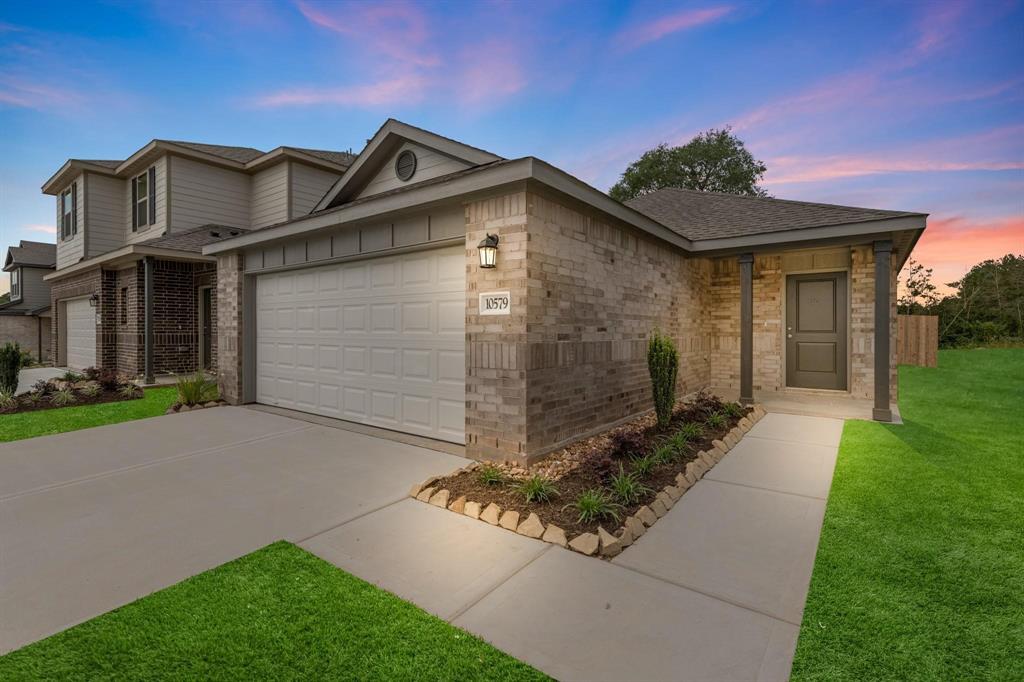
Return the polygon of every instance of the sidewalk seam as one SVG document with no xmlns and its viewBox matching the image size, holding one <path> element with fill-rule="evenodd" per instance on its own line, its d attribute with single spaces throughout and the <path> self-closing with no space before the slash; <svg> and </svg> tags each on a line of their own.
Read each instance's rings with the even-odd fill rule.
<svg viewBox="0 0 1024 682">
<path fill-rule="evenodd" d="M 703 477 L 710 482 L 731 485 L 756 490 L 798 497 L 811 500 L 820 501 L 827 501 L 827 497 L 820 497 L 785 491 L 778 490 L 747 484 L 713 478 L 709 476 Z M 713 473 L 713 469 L 712 472 L 708 472 L 709 474 Z"/>
<path fill-rule="evenodd" d="M 481 596 L 463 607 L 455 611 L 446 621 L 452 623 L 478 604 L 484 599 L 492 594 L 502 586 L 515 577 L 529 566 L 554 548 L 554 544 L 546 543 L 547 545 L 536 555 L 507 577 Z"/>
</svg>

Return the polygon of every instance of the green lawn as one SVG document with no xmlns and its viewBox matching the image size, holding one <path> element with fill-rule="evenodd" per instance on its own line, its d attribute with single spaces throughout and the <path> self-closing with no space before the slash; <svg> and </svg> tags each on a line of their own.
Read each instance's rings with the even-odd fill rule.
<svg viewBox="0 0 1024 682">
<path fill-rule="evenodd" d="M 547 677 L 489 645 L 406 602 L 344 572 L 290 544 L 279 542 L 0 658 L 0 680 L 38 679 L 239 680 L 327 679 L 338 680 L 539 680 Z"/>
<path fill-rule="evenodd" d="M 164 414 L 167 408 L 174 403 L 177 395 L 175 387 L 146 389 L 143 399 L 60 408 L 12 414 L 0 415 L 0 442 L 5 442 L 59 433 L 160 415 Z"/>
<path fill-rule="evenodd" d="M 794 680 L 971 679 L 1024 680 L 1024 348 L 940 351 L 938 369 L 902 367 L 900 371 L 900 407 L 905 426 L 852 421 L 846 423 L 793 668 Z"/>
</svg>

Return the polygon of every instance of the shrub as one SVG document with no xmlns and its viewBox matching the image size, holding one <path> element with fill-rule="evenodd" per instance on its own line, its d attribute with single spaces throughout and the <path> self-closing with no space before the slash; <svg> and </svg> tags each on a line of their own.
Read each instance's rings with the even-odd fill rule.
<svg viewBox="0 0 1024 682">
<path fill-rule="evenodd" d="M 17 389 L 19 375 L 21 367 L 21 349 L 17 343 L 7 342 L 0 350 L 0 392 L 12 394 L 12 397 Z"/>
<path fill-rule="evenodd" d="M 742 406 L 735 402 L 729 402 L 724 404 L 722 409 L 727 416 L 735 418 L 740 417 L 744 414 L 744 410 Z"/>
<path fill-rule="evenodd" d="M 116 391 L 123 383 L 121 378 L 116 371 L 109 369 L 103 369 L 97 371 L 95 379 L 102 388 L 107 391 Z"/>
<path fill-rule="evenodd" d="M 17 400 L 13 394 L 13 393 L 5 391 L 0 391 L 0 411 L 4 411 L 12 409 L 17 406 Z"/>
<path fill-rule="evenodd" d="M 490 464 L 483 464 L 478 471 L 478 480 L 485 485 L 499 485 L 505 481 L 505 476 L 501 469 L 494 465 Z"/>
<path fill-rule="evenodd" d="M 538 474 L 536 474 L 522 481 L 514 486 L 515 490 L 522 495 L 527 503 L 535 502 L 549 502 L 553 497 L 558 495 L 558 491 L 550 480 Z"/>
<path fill-rule="evenodd" d="M 604 490 L 596 488 L 583 491 L 575 501 L 567 505 L 562 509 L 573 508 L 578 512 L 578 523 L 588 523 L 606 518 L 610 518 L 619 521 L 619 510 L 622 509 L 622 505 L 615 503 Z"/>
<path fill-rule="evenodd" d="M 56 406 L 61 407 L 73 404 L 78 401 L 71 387 L 65 387 L 54 392 L 50 399 L 52 404 Z"/>
<path fill-rule="evenodd" d="M 31 391 L 23 395 L 22 399 L 30 406 L 34 406 L 38 405 L 42 401 L 46 394 L 42 392 L 38 391 Z"/>
<path fill-rule="evenodd" d="M 94 366 L 92 366 L 83 370 L 83 374 L 87 380 L 92 381 L 98 381 L 101 371 L 101 370 Z"/>
<path fill-rule="evenodd" d="M 687 422 L 678 429 L 676 436 L 688 442 L 700 439 L 704 436 L 704 427 L 700 423 L 694 422 Z"/>
<path fill-rule="evenodd" d="M 659 426 L 664 427 L 668 425 L 672 417 L 675 400 L 675 392 L 678 369 L 678 353 L 672 340 L 668 336 L 663 336 L 656 330 L 649 341 L 647 357 L 649 372 L 652 384 L 653 400 Z"/>
<path fill-rule="evenodd" d="M 200 372 L 190 377 L 179 377 L 177 381 L 178 402 L 184 405 L 192 406 L 214 400 L 219 397 L 217 382 Z"/>
<path fill-rule="evenodd" d="M 61 375 L 60 379 L 66 382 L 70 383 L 74 383 L 80 381 L 84 378 L 82 374 L 76 372 L 71 370 L 67 370 L 63 375 Z"/>
<path fill-rule="evenodd" d="M 34 383 L 32 388 L 34 392 L 44 395 L 47 395 L 51 393 L 56 389 L 54 385 L 50 380 L 40 379 Z"/>
<path fill-rule="evenodd" d="M 120 397 L 124 399 L 133 399 L 141 397 L 143 393 L 140 387 L 132 383 L 128 382 L 117 388 L 117 392 Z"/>
<path fill-rule="evenodd" d="M 20 350 L 20 367 L 25 368 L 33 366 L 36 363 L 30 351 L 26 350 Z"/>
<path fill-rule="evenodd" d="M 693 409 L 705 418 L 714 413 L 721 411 L 723 407 L 722 401 L 716 396 L 702 389 L 693 400 Z"/>
<path fill-rule="evenodd" d="M 676 447 L 676 443 L 668 439 L 665 442 L 654 450 L 649 457 L 653 461 L 655 465 L 661 465 L 670 463 L 676 460 L 682 454 L 680 450 Z M 686 447 L 684 442 L 681 447 Z"/>
<path fill-rule="evenodd" d="M 649 476 L 657 463 L 651 455 L 634 460 L 632 467 L 632 473 L 641 478 Z"/>
<path fill-rule="evenodd" d="M 611 477 L 609 484 L 609 488 L 614 496 L 621 502 L 626 505 L 632 505 L 638 503 L 643 496 L 650 494 L 653 490 L 649 487 L 644 485 L 634 473 L 626 473 L 620 464 L 618 474 Z"/>
<path fill-rule="evenodd" d="M 83 396 L 92 398 L 98 396 L 102 390 L 101 386 L 97 383 L 90 381 L 78 390 Z"/>
<path fill-rule="evenodd" d="M 720 412 L 714 412 L 707 417 L 705 422 L 708 427 L 712 429 L 720 429 L 726 427 L 726 417 Z"/>
<path fill-rule="evenodd" d="M 630 431 L 617 433 L 612 440 L 612 456 L 619 459 L 626 458 L 632 458 L 641 455 L 645 446 L 645 441 L 642 435 L 636 432 Z"/>
</svg>

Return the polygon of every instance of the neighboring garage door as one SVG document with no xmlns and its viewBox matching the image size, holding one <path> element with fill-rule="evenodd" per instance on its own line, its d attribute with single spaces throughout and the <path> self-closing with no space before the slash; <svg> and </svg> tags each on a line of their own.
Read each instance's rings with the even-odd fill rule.
<svg viewBox="0 0 1024 682">
<path fill-rule="evenodd" d="M 90 304 L 87 298 L 69 300 L 65 303 L 66 337 L 66 361 L 68 366 L 75 369 L 81 369 L 96 366 L 96 311 Z"/>
<path fill-rule="evenodd" d="M 460 443 L 464 442 L 465 382 L 465 253 L 461 246 L 264 275 L 257 277 L 257 401 L 263 403 Z"/>
</svg>

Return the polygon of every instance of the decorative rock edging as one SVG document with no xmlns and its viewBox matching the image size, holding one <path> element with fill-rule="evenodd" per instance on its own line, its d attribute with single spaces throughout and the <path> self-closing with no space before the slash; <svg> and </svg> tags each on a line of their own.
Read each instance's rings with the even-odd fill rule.
<svg viewBox="0 0 1024 682">
<path fill-rule="evenodd" d="M 192 405 L 192 406 L 176 403 L 166 409 L 165 414 L 172 414 L 182 412 L 194 411 L 202 409 L 217 407 L 228 404 L 223 400 L 215 400 L 200 404 Z"/>
<path fill-rule="evenodd" d="M 588 556 L 597 556 L 608 559 L 618 555 L 638 539 L 673 507 L 691 487 L 725 456 L 766 413 L 759 403 L 720 440 L 714 440 L 710 450 L 700 451 L 675 478 L 675 485 L 665 486 L 650 504 L 641 507 L 632 515 L 626 518 L 621 526 L 611 533 L 599 526 L 596 533 L 583 533 L 569 540 L 565 531 L 554 524 L 544 524 L 536 513 L 530 512 L 525 520 L 520 520 L 520 512 L 503 509 L 493 502 L 482 508 L 480 502 L 468 501 L 464 495 L 449 503 L 450 491 L 437 488 L 435 484 L 439 480 L 477 469 L 481 465 L 476 461 L 445 476 L 433 476 L 409 489 L 409 497 L 488 523 L 525 536 L 561 546 Z"/>
</svg>

